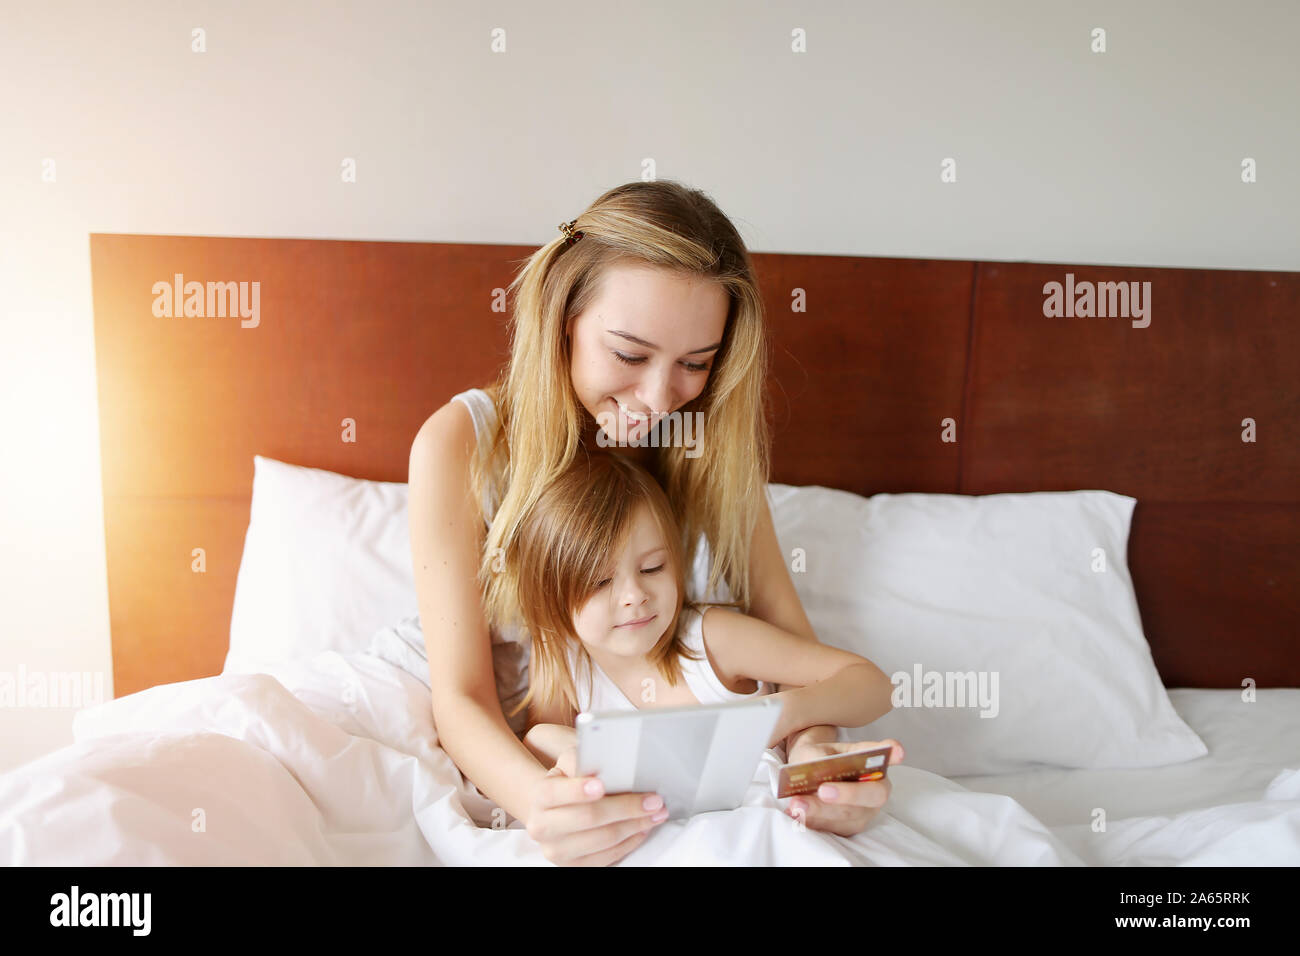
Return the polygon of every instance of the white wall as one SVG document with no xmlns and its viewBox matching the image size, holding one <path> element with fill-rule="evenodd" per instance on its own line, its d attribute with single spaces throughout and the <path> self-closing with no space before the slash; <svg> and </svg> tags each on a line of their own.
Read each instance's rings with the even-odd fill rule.
<svg viewBox="0 0 1300 956">
<path fill-rule="evenodd" d="M 539 3 L 211 2 L 46 3 L 0 0 L 0 551 L 0 672 L 111 671 L 88 246 L 90 231 L 541 244 L 607 187 L 643 176 L 643 160 L 653 158 L 656 177 L 678 179 L 709 190 L 756 251 L 1300 270 L 1299 6 L 1294 3 L 884 3 Z M 0 707 L 0 770 L 70 741 L 71 709 Z M 342 158 L 357 158 L 358 183 L 340 183 Z M 1239 181 L 1243 156 L 1257 160 L 1258 183 Z M 957 183 L 940 183 L 942 158 L 957 159 Z M 1090 52 L 1092 27 L 1106 28 L 1107 52 Z M 190 52 L 193 27 L 206 30 L 206 53 Z M 806 53 L 791 52 L 793 29 L 806 30 Z M 491 52 L 493 29 L 505 30 L 506 53 Z M 45 159 L 55 160 L 56 182 L 41 181 Z"/>
</svg>

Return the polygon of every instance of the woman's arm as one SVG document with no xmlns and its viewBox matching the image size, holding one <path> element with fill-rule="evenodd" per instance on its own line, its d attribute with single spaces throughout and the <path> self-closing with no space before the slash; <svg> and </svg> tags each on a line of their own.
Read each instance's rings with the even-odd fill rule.
<svg viewBox="0 0 1300 956">
<path fill-rule="evenodd" d="M 410 532 L 415 586 L 429 664 L 434 721 L 440 744 L 467 778 L 506 812 L 520 820 L 550 862 L 567 865 L 608 865 L 624 857 L 644 840 L 649 829 L 658 825 L 663 800 L 645 806 L 646 793 L 606 795 L 598 778 L 567 776 L 566 766 L 572 767 L 572 754 L 565 752 L 559 769 L 545 770 L 507 724 L 496 690 L 489 631 L 482 606 L 477 574 L 485 533 L 479 504 L 472 491 L 469 465 L 477 447 L 472 418 L 460 402 L 451 401 L 427 420 L 413 442 L 410 459 L 409 490 Z"/>
<path fill-rule="evenodd" d="M 765 493 L 751 546 L 750 563 L 751 615 L 781 630 L 814 644 L 820 644 L 804 610 L 781 552 Z M 819 724 L 791 734 L 787 742 L 789 754 L 798 746 L 836 741 L 837 737 L 836 727 L 825 724 Z M 876 671 L 884 680 L 877 680 L 874 692 L 870 692 L 864 706 L 878 717 L 891 711 L 892 685 L 877 667 Z"/>
<path fill-rule="evenodd" d="M 469 462 L 477 447 L 472 418 L 461 403 L 452 400 L 423 424 L 412 445 L 409 468 L 409 519 L 415 588 L 428 659 L 435 725 L 441 745 L 464 774 L 485 794 L 516 819 L 527 819 L 531 788 L 547 772 L 514 734 L 503 715 L 495 684 L 490 637 L 476 577 L 485 529 L 469 481 Z"/>
</svg>

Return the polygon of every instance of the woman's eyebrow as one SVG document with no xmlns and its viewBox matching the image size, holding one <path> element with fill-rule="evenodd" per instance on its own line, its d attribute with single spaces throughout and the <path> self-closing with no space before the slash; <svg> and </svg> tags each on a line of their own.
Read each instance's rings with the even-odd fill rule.
<svg viewBox="0 0 1300 956">
<path fill-rule="evenodd" d="M 658 346 L 645 340 L 625 332 L 617 330 L 605 330 L 611 334 L 617 335 L 634 343 L 650 349 L 658 350 Z M 710 346 L 696 349 L 690 351 L 684 354 L 694 354 L 713 351 L 720 348 L 721 343 L 719 342 Z"/>
</svg>

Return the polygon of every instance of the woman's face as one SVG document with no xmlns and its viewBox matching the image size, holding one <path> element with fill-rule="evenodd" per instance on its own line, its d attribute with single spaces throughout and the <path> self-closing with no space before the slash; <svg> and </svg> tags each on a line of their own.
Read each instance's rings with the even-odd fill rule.
<svg viewBox="0 0 1300 956">
<path fill-rule="evenodd" d="M 680 409 L 703 391 L 723 335 L 730 299 L 718 282 L 694 277 L 686 278 L 655 267 L 625 263 L 609 267 L 598 295 L 586 310 L 571 320 L 568 329 L 572 345 L 571 376 L 576 395 L 597 426 L 617 425 L 619 436 L 604 430 L 612 440 L 643 437 L 658 418 Z"/>
<path fill-rule="evenodd" d="M 648 506 L 642 503 L 637 508 L 621 552 L 612 555 L 597 589 L 573 615 L 574 630 L 589 650 L 629 658 L 643 657 L 659 642 L 677 609 L 678 591 L 670 553 Z M 639 626 L 628 626 L 644 620 Z"/>
</svg>

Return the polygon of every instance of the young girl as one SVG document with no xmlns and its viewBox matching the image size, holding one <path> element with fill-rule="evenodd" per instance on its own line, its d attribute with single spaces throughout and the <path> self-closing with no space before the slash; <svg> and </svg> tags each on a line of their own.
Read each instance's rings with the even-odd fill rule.
<svg viewBox="0 0 1300 956">
<path fill-rule="evenodd" d="M 576 745 L 576 713 L 717 703 L 770 693 L 772 684 L 795 685 L 775 695 L 783 701 L 782 714 L 767 746 L 774 746 L 792 733 L 814 724 L 861 726 L 883 715 L 876 703 L 889 679 L 871 662 L 853 653 L 804 639 L 723 605 L 683 603 L 685 588 L 681 537 L 665 494 L 649 473 L 625 457 L 599 452 L 579 461 L 548 486 L 521 525 L 516 554 L 505 562 L 518 577 L 521 615 L 532 640 L 530 691 L 514 711 L 528 705 L 528 727 L 523 743 L 546 766 L 554 765 L 563 751 Z"/>
</svg>

